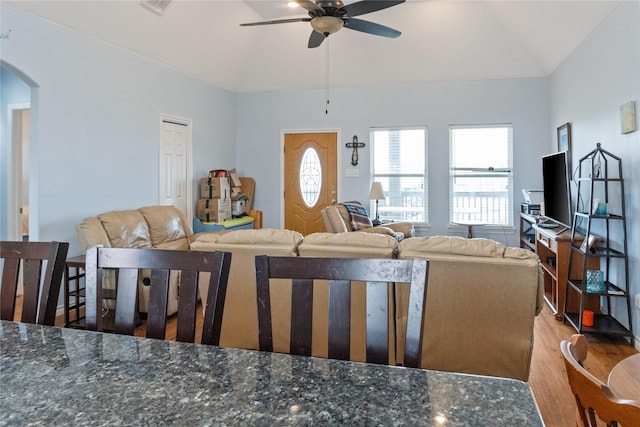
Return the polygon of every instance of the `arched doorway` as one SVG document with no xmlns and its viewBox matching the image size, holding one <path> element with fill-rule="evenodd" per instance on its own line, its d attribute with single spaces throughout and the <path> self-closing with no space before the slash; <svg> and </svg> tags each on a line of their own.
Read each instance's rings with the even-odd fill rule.
<svg viewBox="0 0 640 427">
<path fill-rule="evenodd" d="M 0 184 L 0 239 L 7 240 L 37 240 L 37 227 L 30 226 L 34 223 L 32 200 L 32 190 L 36 182 L 30 180 L 30 170 L 29 166 L 34 160 L 31 156 L 33 143 L 31 130 L 33 126 L 34 90 L 37 86 L 31 79 L 10 64 L 0 60 L 0 90 L 3 94 L 0 112 L 3 131 L 0 135 Z"/>
</svg>

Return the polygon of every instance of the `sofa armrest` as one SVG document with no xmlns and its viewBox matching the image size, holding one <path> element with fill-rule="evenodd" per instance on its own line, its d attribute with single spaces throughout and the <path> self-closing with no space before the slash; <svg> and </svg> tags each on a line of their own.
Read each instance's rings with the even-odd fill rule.
<svg viewBox="0 0 640 427">
<path fill-rule="evenodd" d="M 95 217 L 89 217 L 83 219 L 76 227 L 77 235 L 81 244 L 83 252 L 89 247 L 96 246 L 111 247 L 110 241 L 99 219 Z"/>
</svg>

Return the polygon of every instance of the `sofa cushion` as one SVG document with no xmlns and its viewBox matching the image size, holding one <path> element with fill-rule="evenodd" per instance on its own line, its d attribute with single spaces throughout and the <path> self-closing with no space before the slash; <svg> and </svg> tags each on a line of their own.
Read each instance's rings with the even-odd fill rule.
<svg viewBox="0 0 640 427">
<path fill-rule="evenodd" d="M 300 256 L 321 256 L 328 257 L 332 256 L 343 257 L 356 257 L 360 256 L 365 257 L 393 257 L 397 252 L 398 244 L 395 238 L 387 235 L 376 233 L 359 233 L 313 233 L 305 237 L 298 249 Z"/>
<path fill-rule="evenodd" d="M 400 243 L 401 247 L 401 251 L 419 251 L 425 253 L 435 253 L 459 255 L 464 255 L 480 257 L 503 257 L 505 250 L 505 246 L 498 242 L 489 239 L 479 238 L 468 239 L 455 236 L 435 236 L 431 237 L 416 237 L 404 240 Z"/>
<path fill-rule="evenodd" d="M 141 213 L 135 210 L 124 210 L 120 211 L 113 211 L 101 214 L 97 216 L 101 223 L 108 237 L 112 247 L 133 248 L 150 248 L 152 245 L 148 226 L 144 218 Z"/>
<path fill-rule="evenodd" d="M 296 246 L 299 244 L 302 239 L 302 235 L 295 231 L 283 229 L 259 229 L 255 230 L 248 229 L 244 230 L 236 230 L 232 233 L 226 233 L 219 236 L 217 242 L 221 244 L 231 244 L 235 243 L 244 244 L 254 244 L 258 245 L 263 244 L 288 244 Z"/>
<path fill-rule="evenodd" d="M 190 246 L 192 250 L 225 250 L 236 245 L 246 245 L 251 247 L 256 250 L 263 249 L 263 250 L 288 248 L 295 255 L 297 254 L 296 249 L 303 239 L 302 234 L 294 231 L 282 229 L 242 229 L 217 232 L 205 232 L 194 235 Z"/>
<path fill-rule="evenodd" d="M 188 244 L 187 233 L 183 226 L 179 210 L 172 206 L 148 206 L 138 209 L 144 218 L 148 226 L 150 238 L 152 246 L 160 248 L 183 249 L 188 249 Z"/>
</svg>

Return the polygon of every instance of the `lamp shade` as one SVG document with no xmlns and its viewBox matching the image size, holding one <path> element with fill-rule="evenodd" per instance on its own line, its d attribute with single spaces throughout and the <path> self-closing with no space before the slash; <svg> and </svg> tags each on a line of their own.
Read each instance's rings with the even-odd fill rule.
<svg viewBox="0 0 640 427">
<path fill-rule="evenodd" d="M 385 198 L 385 195 L 382 186 L 381 182 L 372 182 L 369 198 L 371 200 L 380 200 Z"/>
</svg>

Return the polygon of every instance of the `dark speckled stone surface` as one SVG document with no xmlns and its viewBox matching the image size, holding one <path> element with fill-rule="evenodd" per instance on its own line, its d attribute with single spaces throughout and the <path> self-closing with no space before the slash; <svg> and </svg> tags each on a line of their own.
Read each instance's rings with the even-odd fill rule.
<svg viewBox="0 0 640 427">
<path fill-rule="evenodd" d="M 519 381 L 286 355 L 146 339 L 1 321 L 0 329 L 0 426 L 117 425 L 168 425 L 191 426 L 230 425 L 270 426 L 277 425 L 436 426 L 536 426 L 542 424 L 528 384 Z M 437 416 L 446 416 L 446 424 L 438 424 Z"/>
</svg>

